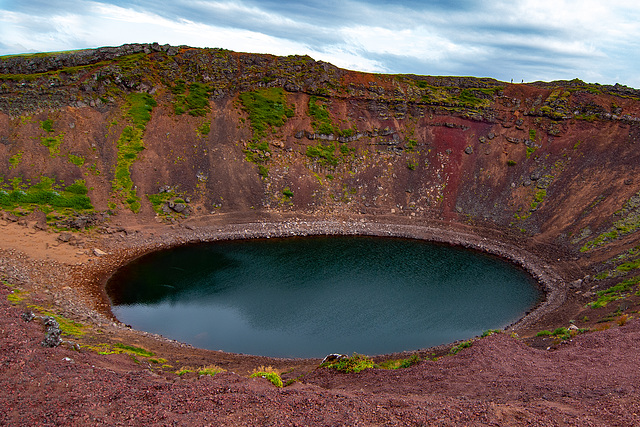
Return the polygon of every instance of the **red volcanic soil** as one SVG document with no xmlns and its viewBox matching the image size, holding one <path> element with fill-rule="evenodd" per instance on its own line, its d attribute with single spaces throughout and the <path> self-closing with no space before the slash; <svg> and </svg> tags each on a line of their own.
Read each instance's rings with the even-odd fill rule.
<svg viewBox="0 0 640 427">
<path fill-rule="evenodd" d="M 418 351 L 422 361 L 408 368 L 395 370 L 371 369 L 349 374 L 318 367 L 320 360 L 274 359 L 201 350 L 124 327 L 101 315 L 109 311 L 95 302 L 99 296 L 74 295 L 93 274 L 103 275 L 119 263 L 110 256 L 99 257 L 83 254 L 80 262 L 72 263 L 79 256 L 65 244 L 39 251 L 37 246 L 54 238 L 41 231 L 36 238 L 27 239 L 28 229 L 14 224 L 6 224 L 0 270 L 27 292 L 39 290 L 25 299 L 37 305 L 54 304 L 74 313 L 73 318 L 86 324 L 85 336 L 63 337 L 67 341 L 55 348 L 43 348 L 44 329 L 41 317 L 26 322 L 20 315 L 32 309 L 23 302 L 12 305 L 7 298 L 14 287 L 0 286 L 0 405 L 0 425 L 301 425 L 637 425 L 640 421 L 639 363 L 640 321 L 631 318 L 627 322 L 609 323 L 610 329 L 586 333 L 565 341 L 537 338 L 520 338 L 509 331 L 474 340 L 472 345 L 451 356 L 447 347 Z M 172 367 L 162 367 L 149 357 L 120 354 L 99 354 L 96 348 L 105 343 L 123 343 L 148 349 Z M 562 324 L 584 304 L 569 301 L 534 324 L 538 331 L 545 323 Z M 263 378 L 248 378 L 251 371 L 261 366 L 273 366 L 291 384 L 279 389 Z M 212 377 L 190 373 L 180 376 L 174 372 L 183 367 L 198 368 L 211 364 L 227 370 Z M 120 238 L 91 238 L 85 247 L 99 246 L 108 251 L 128 244 Z M 218 229 L 230 230 L 227 237 L 247 236 L 249 224 L 239 224 Z M 141 240 L 160 232 L 160 227 L 128 229 Z M 376 357 L 377 362 L 390 358 L 408 358 L 408 354 Z M 282 222 L 282 229 L 294 229 L 294 222 Z M 176 229 L 174 237 L 187 234 L 188 229 Z M 177 242 L 166 236 L 162 240 L 170 245 Z M 377 226 L 381 234 L 392 226 Z M 10 245 L 20 245 L 30 256 Z M 458 238 L 473 240 L 458 231 Z M 122 255 L 124 262 L 136 253 Z M 297 226 L 313 227 L 300 220 Z M 154 247 L 163 246 L 151 237 Z M 90 311 L 91 300 L 98 312 Z"/>
<path fill-rule="evenodd" d="M 347 374 L 327 369 L 315 369 L 287 388 L 277 388 L 264 379 L 253 379 L 231 372 L 199 377 L 159 374 L 126 355 L 99 355 L 91 351 L 76 351 L 66 347 L 46 348 L 42 347 L 43 328 L 37 320 L 26 322 L 20 318 L 21 311 L 6 301 L 7 289 L 2 288 L 0 303 L 0 405 L 0 425 L 261 425 L 638 425 L 640 421 L 640 354 L 637 350 L 640 340 L 640 321 L 630 321 L 622 327 L 581 335 L 551 351 L 534 349 L 505 334 L 496 334 L 480 340 L 455 355 L 393 371 L 369 369 L 356 374 Z"/>
</svg>

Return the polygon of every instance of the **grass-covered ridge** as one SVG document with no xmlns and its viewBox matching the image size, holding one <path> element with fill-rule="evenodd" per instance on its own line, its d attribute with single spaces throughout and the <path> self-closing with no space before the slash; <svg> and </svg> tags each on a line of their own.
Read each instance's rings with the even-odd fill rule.
<svg viewBox="0 0 640 427">
<path fill-rule="evenodd" d="M 127 98 L 127 116 L 133 125 L 124 128 L 117 142 L 118 155 L 114 179 L 112 183 L 113 192 L 125 202 L 133 212 L 138 212 L 140 208 L 140 200 L 134 187 L 130 172 L 130 167 L 136 160 L 138 155 L 144 148 L 142 137 L 147 124 L 151 117 L 151 113 L 153 109 L 157 104 L 151 95 L 144 93 L 132 93 Z"/>
</svg>

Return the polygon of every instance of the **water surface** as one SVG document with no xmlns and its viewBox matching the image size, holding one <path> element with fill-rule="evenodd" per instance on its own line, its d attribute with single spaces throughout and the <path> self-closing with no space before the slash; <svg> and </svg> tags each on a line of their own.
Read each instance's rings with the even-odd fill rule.
<svg viewBox="0 0 640 427">
<path fill-rule="evenodd" d="M 156 333 L 203 348 L 232 352 L 281 357 L 321 357 L 332 352 L 378 354 L 423 348 L 475 336 L 488 329 L 501 328 L 515 321 L 540 300 L 541 294 L 532 278 L 524 271 L 503 260 L 474 251 L 416 240 L 364 237 L 307 237 L 297 238 L 220 242 L 181 247 L 149 254 L 122 268 L 108 282 L 107 291 L 112 301 L 114 314 L 122 321 L 138 329 Z"/>
</svg>

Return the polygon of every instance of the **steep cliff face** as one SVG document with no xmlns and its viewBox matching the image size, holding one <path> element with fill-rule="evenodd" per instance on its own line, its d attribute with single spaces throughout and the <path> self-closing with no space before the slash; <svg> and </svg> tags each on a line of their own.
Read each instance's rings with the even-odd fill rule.
<svg viewBox="0 0 640 427">
<path fill-rule="evenodd" d="M 0 156 L 2 187 L 0 203 L 5 211 L 23 214 L 37 208 L 46 212 L 49 224 L 60 228 L 77 226 L 78 216 L 101 220 L 108 213 L 149 221 L 156 217 L 169 222 L 211 213 L 246 211 L 292 211 L 312 214 L 391 215 L 492 227 L 532 241 L 560 247 L 582 265 L 603 270 L 600 261 L 611 260 L 606 268 L 616 270 L 615 257 L 633 258 L 640 221 L 640 181 L 636 176 L 639 164 L 640 118 L 640 92 L 626 87 L 588 84 L 578 81 L 524 84 L 510 84 L 489 79 L 368 74 L 348 71 L 301 56 L 280 57 L 237 53 L 222 50 L 152 45 L 129 45 L 88 51 L 0 58 Z"/>
</svg>

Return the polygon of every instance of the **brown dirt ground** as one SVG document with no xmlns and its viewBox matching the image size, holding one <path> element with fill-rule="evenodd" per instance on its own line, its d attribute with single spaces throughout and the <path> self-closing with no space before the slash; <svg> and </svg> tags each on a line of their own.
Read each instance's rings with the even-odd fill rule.
<svg viewBox="0 0 640 427">
<path fill-rule="evenodd" d="M 558 342 L 538 338 L 516 339 L 507 332 L 476 340 L 472 346 L 456 354 L 398 370 L 366 370 L 355 375 L 317 368 L 318 360 L 273 359 L 200 350 L 161 337 L 129 329 L 109 316 L 108 304 L 100 287 L 109 271 L 149 248 L 175 244 L 191 229 L 126 224 L 126 230 L 106 235 L 86 234 L 73 246 L 58 241 L 56 234 L 33 229 L 34 224 L 0 223 L 3 238 L 0 244 L 0 274 L 11 284 L 27 293 L 25 301 L 14 306 L 6 299 L 12 288 L 0 286 L 0 385 L 0 425 L 368 425 L 640 425 L 640 352 L 640 322 L 632 318 L 623 327 L 611 322 L 611 328 L 574 337 L 570 341 Z M 40 344 L 44 336 L 41 319 L 26 322 L 19 317 L 29 303 L 52 309 L 86 325 L 86 334 L 55 348 L 45 348 Z M 120 354 L 102 355 L 78 345 L 91 345 L 120 342 L 145 348 L 166 359 L 173 369 L 163 369 L 146 358 Z M 569 297 L 561 307 L 518 331 L 524 338 L 545 325 L 564 324 L 585 306 L 579 297 Z M 265 380 L 247 378 L 249 371 L 263 364 L 280 370 L 284 380 L 300 378 L 286 388 L 276 388 Z M 213 377 L 189 374 L 179 377 L 172 372 L 183 366 L 199 367 L 213 364 L 228 370 Z M 209 226 L 235 226 L 256 218 L 210 218 Z M 431 354 L 444 355 L 449 350 L 445 347 L 416 352 L 423 357 Z M 111 254 L 103 257 L 94 256 L 95 246 Z M 378 357 L 378 361 L 407 354 Z"/>
</svg>

